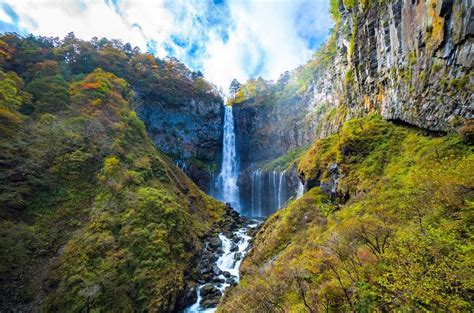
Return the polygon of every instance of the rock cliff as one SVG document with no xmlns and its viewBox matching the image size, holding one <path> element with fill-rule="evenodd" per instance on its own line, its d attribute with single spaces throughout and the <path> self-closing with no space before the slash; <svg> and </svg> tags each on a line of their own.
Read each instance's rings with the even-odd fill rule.
<svg viewBox="0 0 474 313">
<path fill-rule="evenodd" d="M 216 171 L 221 159 L 222 144 L 223 118 L 224 109 L 222 99 L 216 97 L 208 98 L 194 98 L 186 99 L 180 106 L 171 106 L 159 101 L 146 100 L 142 97 L 136 97 L 136 107 L 141 118 L 145 123 L 149 134 L 156 146 L 173 158 L 182 169 L 203 189 L 207 191 L 210 180 L 210 171 Z"/>
<path fill-rule="evenodd" d="M 340 1 L 339 9 L 341 22 L 338 26 L 337 53 L 334 71 L 338 77 L 337 92 L 337 102 L 349 105 L 350 115 L 362 115 L 375 110 L 384 118 L 388 120 L 400 121 L 433 131 L 450 132 L 462 126 L 465 119 L 473 118 L 473 99 L 472 54 L 474 39 L 474 9 L 470 0 L 455 1 L 451 0 L 399 0 L 397 1 L 385 1 L 381 5 L 370 4 L 347 7 Z"/>
</svg>

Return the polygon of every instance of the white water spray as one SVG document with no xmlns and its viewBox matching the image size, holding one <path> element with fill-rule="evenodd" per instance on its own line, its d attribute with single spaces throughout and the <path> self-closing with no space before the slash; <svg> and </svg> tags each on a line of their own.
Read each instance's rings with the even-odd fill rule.
<svg viewBox="0 0 474 313">
<path fill-rule="evenodd" d="M 240 212 L 240 200 L 239 189 L 237 184 L 238 174 L 238 162 L 236 152 L 236 144 L 233 114 L 232 106 L 225 106 L 224 127 L 223 150 L 223 159 L 220 173 L 217 180 L 217 186 L 222 201 L 229 203 L 236 211 Z"/>
<path fill-rule="evenodd" d="M 297 199 L 298 199 L 303 196 L 304 192 L 304 186 L 302 182 L 300 181 L 298 181 L 297 192 Z"/>
<path fill-rule="evenodd" d="M 284 192 L 284 188 L 283 184 L 285 183 L 284 180 L 286 173 L 286 169 L 279 174 L 278 197 L 278 208 L 282 208 L 283 205 L 286 200 L 284 197 L 283 192 Z"/>
</svg>

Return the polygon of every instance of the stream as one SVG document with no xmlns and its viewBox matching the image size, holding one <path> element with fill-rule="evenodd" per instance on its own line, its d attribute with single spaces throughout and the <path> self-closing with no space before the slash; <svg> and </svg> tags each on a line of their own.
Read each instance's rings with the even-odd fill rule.
<svg viewBox="0 0 474 313">
<path fill-rule="evenodd" d="M 208 279 L 204 281 L 196 288 L 197 301 L 183 312 L 189 313 L 200 312 L 213 312 L 217 309 L 217 305 L 224 294 L 227 287 L 238 284 L 240 278 L 239 271 L 243 258 L 250 249 L 249 242 L 251 238 L 248 234 L 249 230 L 258 226 L 258 223 L 252 223 L 233 232 L 232 238 L 226 237 L 222 232 L 218 236 L 220 245 L 218 246 L 214 243 L 206 243 L 206 252 L 211 252 L 212 255 L 220 255 L 211 267 L 211 275 L 207 275 L 208 271 L 206 267 L 201 267 L 201 274 Z M 204 252 L 204 256 L 209 255 Z"/>
</svg>

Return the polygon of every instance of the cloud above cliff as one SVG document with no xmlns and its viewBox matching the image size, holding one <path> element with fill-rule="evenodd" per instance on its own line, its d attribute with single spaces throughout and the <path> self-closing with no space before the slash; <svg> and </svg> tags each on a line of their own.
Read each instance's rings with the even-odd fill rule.
<svg viewBox="0 0 474 313">
<path fill-rule="evenodd" d="M 78 38 L 89 40 L 93 37 L 105 37 L 123 40 L 155 54 L 160 57 L 175 56 L 194 70 L 202 70 L 209 80 L 226 89 L 232 79 L 236 78 L 242 81 L 252 77 L 262 76 L 267 79 L 275 79 L 283 72 L 304 63 L 326 38 L 331 25 L 328 14 L 328 0 L 140 0 L 131 1 L 119 0 L 54 0 L 34 1 L 1 0 L 0 5 L 0 32 L 15 31 L 23 34 L 32 33 L 36 35 L 63 37 L 72 30 Z"/>
</svg>

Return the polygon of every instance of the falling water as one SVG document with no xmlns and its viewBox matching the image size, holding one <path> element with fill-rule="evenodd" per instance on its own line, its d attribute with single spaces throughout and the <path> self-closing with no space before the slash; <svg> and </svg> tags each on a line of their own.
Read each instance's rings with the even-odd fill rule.
<svg viewBox="0 0 474 313">
<path fill-rule="evenodd" d="M 262 175 L 262 171 L 263 170 L 259 169 L 251 173 L 252 191 L 251 215 L 254 217 L 262 217 L 262 178 L 261 180 Z"/>
<path fill-rule="evenodd" d="M 278 184 L 280 182 L 277 180 L 278 174 L 276 170 L 275 169 L 272 173 L 273 186 L 273 190 L 278 190 L 279 186 Z M 278 196 L 277 192 L 273 192 L 273 203 L 275 208 L 278 208 Z"/>
<path fill-rule="evenodd" d="M 183 160 L 176 160 L 175 163 L 175 165 L 179 168 L 184 172 L 186 173 L 187 169 L 187 166 L 185 161 Z"/>
<path fill-rule="evenodd" d="M 290 198 L 294 199 L 302 196 L 304 191 L 304 187 L 300 180 L 296 177 L 297 173 L 292 171 L 286 170 L 280 171 L 276 170 L 270 171 L 265 171 L 259 168 L 250 172 L 251 192 L 249 202 L 249 207 L 245 210 L 248 215 L 258 218 L 267 216 L 283 207 Z"/>
<path fill-rule="evenodd" d="M 286 200 L 284 197 L 284 180 L 286 172 L 286 170 L 284 171 L 282 171 L 279 176 L 278 193 L 278 208 L 281 208 Z"/>
<path fill-rule="evenodd" d="M 298 181 L 297 192 L 297 198 L 299 198 L 303 196 L 304 192 L 304 186 L 302 182 L 300 181 Z"/>
<path fill-rule="evenodd" d="M 221 171 L 217 179 L 217 186 L 222 201 L 229 203 L 235 210 L 240 212 L 240 208 L 239 191 L 237 183 L 238 173 L 238 162 L 236 152 L 236 147 L 233 115 L 232 106 L 225 106 L 224 126 L 223 157 Z"/>
</svg>

